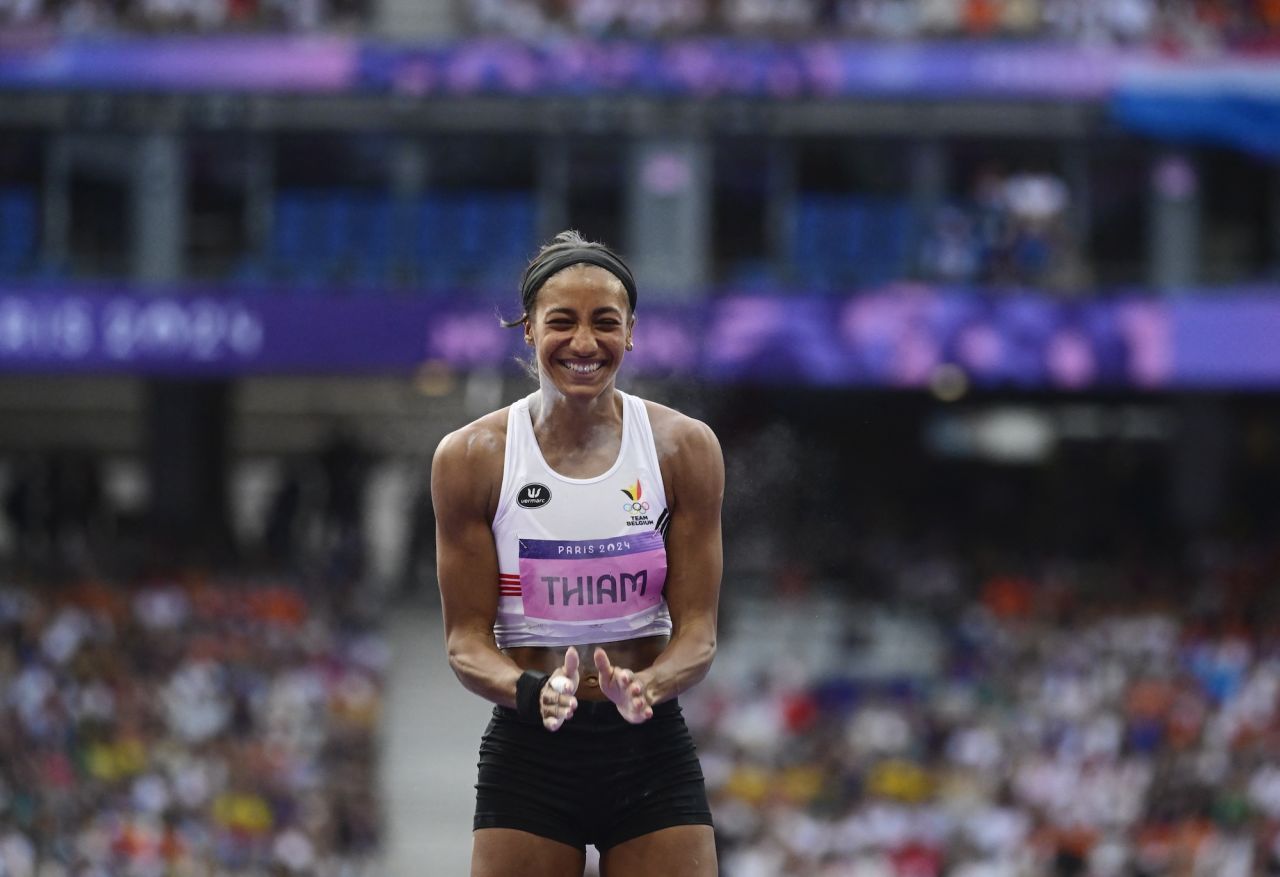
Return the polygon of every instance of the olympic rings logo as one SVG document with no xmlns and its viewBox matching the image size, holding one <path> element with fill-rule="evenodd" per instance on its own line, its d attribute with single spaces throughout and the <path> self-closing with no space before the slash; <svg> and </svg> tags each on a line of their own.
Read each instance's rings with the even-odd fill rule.
<svg viewBox="0 0 1280 877">
<path fill-rule="evenodd" d="M 624 503 L 622 508 L 624 512 L 640 513 L 641 512 L 648 512 L 650 508 L 650 504 L 646 501 L 634 502 Z"/>
</svg>

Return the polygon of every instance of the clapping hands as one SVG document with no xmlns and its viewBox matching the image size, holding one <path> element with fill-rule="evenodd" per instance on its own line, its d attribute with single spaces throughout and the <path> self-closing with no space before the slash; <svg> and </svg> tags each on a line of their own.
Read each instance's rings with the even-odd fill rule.
<svg viewBox="0 0 1280 877">
<path fill-rule="evenodd" d="M 601 690 L 617 707 L 624 719 L 633 724 L 639 724 L 653 717 L 653 709 L 649 702 L 646 687 L 631 670 L 614 666 L 603 648 L 597 647 L 593 655 L 594 663 L 599 674 L 599 685 Z"/>
<path fill-rule="evenodd" d="M 653 718 L 653 711 L 645 685 L 632 670 L 613 665 L 604 649 L 597 646 L 593 654 L 600 690 L 617 708 L 620 715 L 629 723 L 638 724 Z M 573 716 L 578 704 L 576 693 L 580 683 L 580 658 L 576 647 L 570 647 L 566 650 L 564 662 L 551 676 L 543 687 L 539 701 L 543 724 L 546 729 L 553 732 L 558 730 Z"/>
</svg>

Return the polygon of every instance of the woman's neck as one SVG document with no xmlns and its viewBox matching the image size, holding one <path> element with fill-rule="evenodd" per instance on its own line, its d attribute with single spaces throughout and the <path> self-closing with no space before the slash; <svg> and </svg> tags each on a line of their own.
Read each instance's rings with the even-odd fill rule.
<svg viewBox="0 0 1280 877">
<path fill-rule="evenodd" d="M 600 395 L 589 399 L 577 399 L 563 395 L 552 387 L 541 386 L 530 402 L 530 413 L 535 430 L 542 434 L 558 432 L 563 429 L 574 435 L 584 435 L 590 430 L 609 423 L 620 423 L 622 415 L 622 399 L 612 383 Z"/>
</svg>

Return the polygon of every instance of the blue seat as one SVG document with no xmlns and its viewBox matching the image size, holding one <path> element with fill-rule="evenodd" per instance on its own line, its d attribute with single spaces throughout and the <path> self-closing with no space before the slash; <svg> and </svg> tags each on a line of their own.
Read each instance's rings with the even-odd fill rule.
<svg viewBox="0 0 1280 877">
<path fill-rule="evenodd" d="M 778 282 L 773 265 L 765 259 L 735 260 L 724 267 L 722 278 L 724 286 L 736 291 L 771 291 L 778 287 Z"/>
<path fill-rule="evenodd" d="M 360 212 L 363 200 L 368 199 L 349 189 L 296 189 L 279 192 L 275 200 L 275 215 L 268 250 L 269 274 L 277 281 L 307 287 L 316 287 L 340 282 L 350 273 L 369 232 L 364 226 Z"/>
<path fill-rule="evenodd" d="M 792 249 L 793 270 L 800 283 L 815 291 L 829 290 L 839 285 L 846 266 L 851 260 L 849 246 L 850 206 L 846 197 L 821 194 L 803 195 L 798 206 Z"/>
<path fill-rule="evenodd" d="M 420 286 L 437 285 L 447 277 L 446 264 L 449 259 L 450 243 L 449 238 L 450 220 L 446 205 L 440 197 L 432 195 L 421 199 L 416 214 L 416 228 L 411 238 L 414 242 L 413 251 L 408 261 L 410 279 L 413 284 Z"/>
<path fill-rule="evenodd" d="M 26 273 L 34 268 L 37 258 L 39 220 L 35 192 L 26 188 L 7 188 L 0 191 L 0 271 L 10 275 Z"/>
<path fill-rule="evenodd" d="M 341 281 L 363 288 L 372 288 L 390 285 L 393 273 L 394 233 L 393 209 L 390 197 L 382 193 L 357 193 L 351 197 L 349 204 L 349 225 L 341 247 L 338 251 L 340 261 L 339 272 Z"/>
<path fill-rule="evenodd" d="M 907 276 L 910 269 L 910 251 L 915 221 L 909 205 L 901 199 L 825 194 L 805 194 L 799 201 L 793 226 L 792 269 L 800 283 L 819 291 L 882 284 Z"/>
<path fill-rule="evenodd" d="M 409 237 L 415 243 L 408 262 L 414 283 L 428 288 L 489 286 L 510 283 L 523 267 L 534 244 L 536 228 L 536 205 L 531 194 L 507 192 L 471 191 L 467 192 L 435 192 L 423 198 L 415 212 L 416 227 Z"/>
<path fill-rule="evenodd" d="M 868 217 L 860 262 L 859 283 L 865 285 L 878 285 L 901 279 L 909 274 L 910 264 L 910 250 L 913 233 L 913 215 L 909 205 L 899 199 L 872 199 L 866 204 Z"/>
<path fill-rule="evenodd" d="M 288 281 L 293 273 L 301 268 L 305 260 L 308 247 L 308 241 L 312 233 L 309 227 L 310 213 L 310 200 L 304 192 L 291 191 L 278 194 L 274 203 L 274 214 L 268 250 L 268 258 L 272 273 L 281 275 L 281 279 Z"/>
<path fill-rule="evenodd" d="M 485 280 L 489 285 L 508 283 L 521 272 L 532 254 L 536 244 L 537 212 L 536 201 L 532 195 L 521 193 L 504 193 L 495 200 L 492 232 L 494 256 L 488 271 L 491 276 Z"/>
<path fill-rule="evenodd" d="M 850 199 L 841 205 L 835 222 L 838 236 L 832 248 L 834 262 L 832 270 L 841 286 L 853 286 L 861 282 L 868 261 L 877 255 L 869 252 L 868 243 L 871 239 L 876 218 L 870 205 L 864 199 Z"/>
<path fill-rule="evenodd" d="M 317 204 L 320 232 L 314 240 L 319 246 L 312 251 L 313 257 L 325 263 L 331 272 L 343 263 L 351 254 L 356 225 L 354 197 L 350 191 L 338 190 L 321 195 Z"/>
</svg>

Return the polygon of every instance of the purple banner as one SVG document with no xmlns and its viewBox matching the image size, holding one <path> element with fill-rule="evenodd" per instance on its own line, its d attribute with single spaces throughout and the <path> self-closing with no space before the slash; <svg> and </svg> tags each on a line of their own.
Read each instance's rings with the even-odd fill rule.
<svg viewBox="0 0 1280 877">
<path fill-rule="evenodd" d="M 709 377 L 724 380 L 750 379 L 763 382 L 799 380 L 809 384 L 926 387 L 939 367 L 950 364 L 960 366 L 977 385 L 1079 389 L 1104 386 L 1159 387 L 1173 377 L 1167 304 L 1138 298 L 1077 303 L 1027 295 L 986 296 L 972 292 L 903 284 L 841 300 L 762 298 L 731 298 L 713 306 L 702 369 Z"/>
<path fill-rule="evenodd" d="M 342 37 L 204 36 L 32 39 L 29 44 L 7 44 L 0 54 L 0 88 L 288 92 L 391 92 L 422 96 L 639 94 L 699 97 L 723 95 L 769 97 L 1035 96 L 1098 99 L 1107 95 L 1124 72 L 1143 62 L 1141 53 L 1046 44 L 982 42 L 917 44 L 833 41 L 783 42 L 711 39 L 660 41 L 565 39 L 533 44 L 491 38 L 433 45 L 408 46 Z"/>
<path fill-rule="evenodd" d="M 707 97 L 723 95 L 786 98 L 798 97 L 972 95 L 1098 98 L 1106 95 L 1124 69 L 1135 63 L 1135 55 L 1054 45 L 981 43 L 919 45 L 884 42 L 780 42 L 691 39 L 660 42 L 569 40 L 532 45 L 506 40 L 486 40 L 434 48 L 367 45 L 361 53 L 360 80 L 364 88 L 422 95 L 631 93 Z"/>
<path fill-rule="evenodd" d="M 1191 388 L 1201 387 L 1280 388 L 1280 290 L 1267 288 L 1248 291 L 1225 297 L 1179 297 L 1171 303 L 1174 316 L 1172 346 L 1176 354 L 1176 371 L 1172 379 L 1178 385 Z"/>
<path fill-rule="evenodd" d="M 528 43 L 505 39 L 482 39 L 414 46 L 341 36 L 194 36 L 58 38 L 39 31 L 24 39 L 19 33 L 0 42 L 0 88 L 345 93 L 370 92 L 428 96 L 637 94 L 658 96 L 794 98 L 971 96 L 1101 100 L 1120 92 L 1181 92 L 1275 85 L 1276 55 L 1170 57 L 1153 50 L 1040 43 L 987 41 L 909 43 L 820 40 L 785 42 L 702 38 L 661 41 L 564 39 Z"/>
<path fill-rule="evenodd" d="M 62 293 L 0 289 L 0 368 L 8 371 L 233 374 L 256 372 L 346 372 L 403 370 L 427 358 L 426 329 L 434 309 L 426 300 L 362 299 L 357 297 L 284 295 L 236 296 L 210 290 L 174 295 L 142 295 L 92 288 Z"/>
<path fill-rule="evenodd" d="M 0 87 L 32 89 L 71 89 L 281 92 L 344 92 L 357 88 L 361 44 L 346 37 L 250 36 L 199 37 L 192 35 L 153 38 L 129 37 L 60 40 L 22 45 L 7 44 L 0 54 Z"/>
<path fill-rule="evenodd" d="M 1134 295 L 1114 299 L 1062 300 L 1025 292 L 1005 295 L 903 284 L 840 299 L 787 295 L 727 295 L 684 305 L 641 303 L 627 373 L 708 381 L 917 388 L 927 386 L 942 366 L 957 366 L 978 386 L 1076 390 L 1118 388 L 1280 387 L 1280 288 L 1210 291 L 1167 298 Z M 476 303 L 476 294 L 441 299 L 369 294 L 243 294 L 207 289 L 148 295 L 125 290 L 88 287 L 58 290 L 0 288 L 0 370 L 10 372 L 229 375 L 268 373 L 409 373 L 428 363 L 462 371 L 478 368 L 518 369 L 518 359 L 529 354 L 518 331 L 500 328 L 496 306 Z"/>
</svg>

